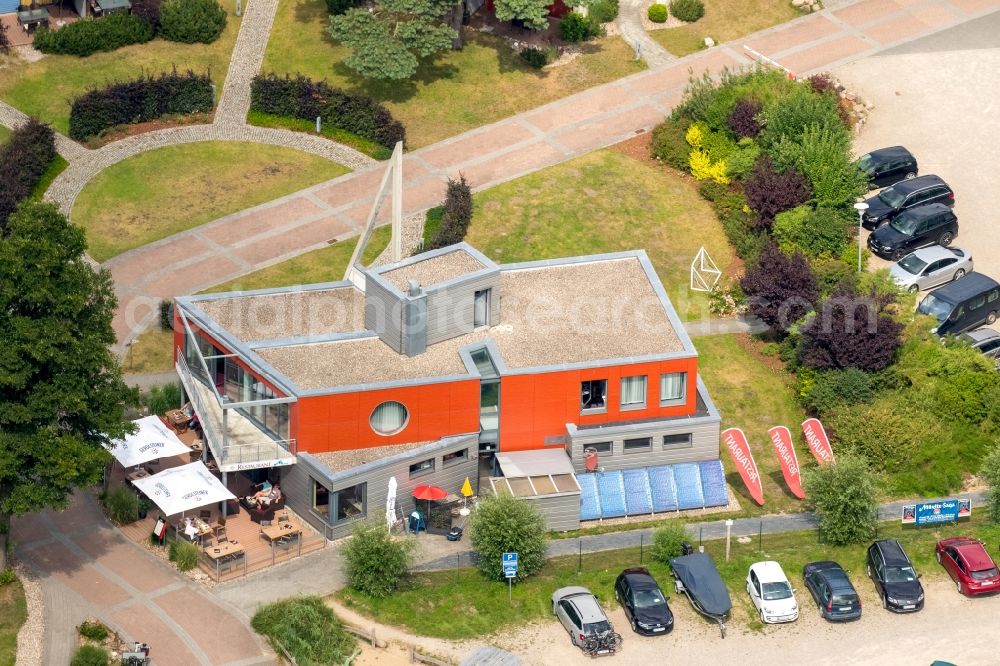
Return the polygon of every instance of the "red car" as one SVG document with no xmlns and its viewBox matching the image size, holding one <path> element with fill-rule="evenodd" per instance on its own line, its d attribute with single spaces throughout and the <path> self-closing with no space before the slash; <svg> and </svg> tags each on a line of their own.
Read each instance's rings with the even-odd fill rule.
<svg viewBox="0 0 1000 666">
<path fill-rule="evenodd" d="M 1000 591 L 1000 571 L 987 552 L 982 542 L 970 537 L 954 537 L 939 541 L 936 546 L 936 557 L 955 582 L 959 593 L 971 596 Z"/>
</svg>

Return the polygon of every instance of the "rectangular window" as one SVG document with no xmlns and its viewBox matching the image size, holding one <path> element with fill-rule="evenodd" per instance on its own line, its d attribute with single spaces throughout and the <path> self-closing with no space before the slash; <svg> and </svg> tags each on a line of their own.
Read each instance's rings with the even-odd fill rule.
<svg viewBox="0 0 1000 666">
<path fill-rule="evenodd" d="M 632 409 L 641 408 L 646 406 L 646 391 L 647 383 L 646 376 L 621 377 L 621 407 L 624 409 Z"/>
<path fill-rule="evenodd" d="M 461 450 L 446 454 L 442 458 L 442 462 L 444 466 L 448 466 L 449 464 L 456 463 L 467 460 L 468 458 L 468 449 L 463 449 Z"/>
<path fill-rule="evenodd" d="M 692 436 L 689 432 L 684 434 L 666 435 L 663 438 L 663 449 L 674 449 L 689 448 L 693 446 Z"/>
<path fill-rule="evenodd" d="M 612 442 L 600 442 L 585 445 L 584 448 L 585 453 L 589 449 L 593 449 L 600 455 L 611 455 L 613 451 Z"/>
<path fill-rule="evenodd" d="M 325 486 L 314 480 L 313 481 L 313 491 L 312 510 L 325 517 L 330 516 L 330 492 Z"/>
<path fill-rule="evenodd" d="M 684 403 L 686 399 L 686 383 L 687 373 L 683 372 L 671 373 L 661 374 L 660 383 L 660 402 L 661 406 Z"/>
<path fill-rule="evenodd" d="M 601 379 L 599 380 L 590 380 L 581 382 L 581 411 L 594 410 L 606 410 L 607 386 L 607 380 Z"/>
<path fill-rule="evenodd" d="M 412 478 L 424 475 L 433 472 L 435 467 L 435 460 L 433 458 L 409 465 L 409 476 Z"/>
<path fill-rule="evenodd" d="M 364 517 L 366 514 L 366 484 L 362 483 L 351 487 L 336 491 L 334 494 L 336 505 L 335 523 L 341 522 Z"/>
<path fill-rule="evenodd" d="M 491 290 L 487 289 L 486 290 L 476 291 L 474 295 L 474 327 L 489 326 L 490 294 Z"/>
<path fill-rule="evenodd" d="M 644 437 L 646 438 L 626 439 L 623 443 L 623 448 L 625 453 L 632 453 L 644 451 L 650 451 L 652 447 L 652 437 Z"/>
</svg>

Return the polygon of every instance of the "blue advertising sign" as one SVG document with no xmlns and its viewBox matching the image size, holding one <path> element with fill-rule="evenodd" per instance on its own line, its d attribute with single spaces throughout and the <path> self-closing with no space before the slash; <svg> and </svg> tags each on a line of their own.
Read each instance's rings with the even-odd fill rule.
<svg viewBox="0 0 1000 666">
<path fill-rule="evenodd" d="M 924 503 L 917 503 L 915 507 L 915 525 L 921 525 L 952 522 L 957 522 L 959 514 L 959 508 L 960 500 L 954 499 L 949 499 L 936 502 Z"/>
<path fill-rule="evenodd" d="M 518 567 L 518 553 L 513 552 L 502 553 L 502 564 L 503 572 L 506 578 L 516 578 Z"/>
</svg>

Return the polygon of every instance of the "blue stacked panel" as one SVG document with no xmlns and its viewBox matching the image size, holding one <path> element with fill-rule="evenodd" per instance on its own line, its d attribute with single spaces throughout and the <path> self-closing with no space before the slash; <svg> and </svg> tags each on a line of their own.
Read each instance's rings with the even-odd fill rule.
<svg viewBox="0 0 1000 666">
<path fill-rule="evenodd" d="M 623 480 L 627 510 L 628 515 L 648 513 L 652 512 L 649 488 L 649 478 L 646 468 L 626 470 L 623 473 Z"/>
<path fill-rule="evenodd" d="M 610 472 L 602 472 L 597 474 L 598 480 L 598 490 L 601 508 L 601 513 L 603 518 L 621 517 L 626 515 L 625 498 L 622 483 L 622 472 L 617 470 Z"/>
<path fill-rule="evenodd" d="M 576 477 L 581 489 L 580 502 L 580 520 L 596 520 L 601 518 L 601 509 L 597 491 L 597 482 L 596 475 L 592 474 L 581 474 Z"/>
<path fill-rule="evenodd" d="M 647 468 L 652 499 L 652 507 L 655 512 L 673 511 L 677 509 L 677 501 L 673 473 L 671 466 L 658 466 Z"/>
<path fill-rule="evenodd" d="M 704 507 L 704 499 L 700 474 L 700 466 L 696 463 L 675 464 L 673 468 L 676 487 L 678 506 L 681 510 Z"/>
<path fill-rule="evenodd" d="M 701 481 L 705 506 L 724 506 L 728 504 L 728 497 L 723 467 L 721 460 L 700 461 Z"/>
</svg>

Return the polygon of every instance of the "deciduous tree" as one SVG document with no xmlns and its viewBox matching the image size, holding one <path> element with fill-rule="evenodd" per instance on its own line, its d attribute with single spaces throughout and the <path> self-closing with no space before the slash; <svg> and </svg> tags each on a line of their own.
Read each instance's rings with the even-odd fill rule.
<svg viewBox="0 0 1000 666">
<path fill-rule="evenodd" d="M 121 369 L 109 346 L 116 340 L 111 325 L 117 302 L 109 272 L 94 269 L 84 260 L 84 231 L 73 225 L 51 204 L 28 200 L 11 215 L 0 237 L 0 384 L 0 569 L 5 562 L 11 517 L 48 508 L 65 508 L 74 489 L 98 483 L 109 457 L 102 444 L 125 435 L 132 427 L 125 415 L 126 407 L 137 403 L 137 394 L 124 383 Z"/>
<path fill-rule="evenodd" d="M 879 489 L 876 476 L 861 457 L 847 453 L 840 453 L 835 462 L 824 466 L 806 468 L 803 473 L 803 486 L 807 496 L 807 505 L 819 516 L 819 533 L 823 542 L 835 545 L 841 545 L 864 542 L 873 536 L 876 521 L 875 514 Z"/>
<path fill-rule="evenodd" d="M 795 207 L 807 201 L 811 195 L 806 179 L 793 167 L 781 172 L 776 170 L 770 158 L 766 155 L 759 157 L 752 172 L 745 182 L 744 191 L 749 206 L 756 214 L 755 222 L 757 227 L 770 228 L 777 214 Z"/>
<path fill-rule="evenodd" d="M 776 331 L 783 332 L 807 313 L 813 306 L 819 293 L 816 281 L 803 254 L 797 251 L 791 257 L 782 251 L 770 241 L 758 255 L 755 265 L 747 270 L 740 284 L 747 297 L 750 312 Z"/>
<path fill-rule="evenodd" d="M 469 531 L 471 544 L 478 557 L 478 567 L 486 578 L 501 581 L 505 579 L 502 569 L 502 554 L 506 552 L 518 552 L 517 580 L 521 580 L 537 572 L 544 563 L 546 548 L 544 519 L 535 507 L 527 502 L 508 496 L 492 496 L 480 501 L 470 517 Z"/>
<path fill-rule="evenodd" d="M 885 309 L 891 301 L 891 297 L 873 292 L 858 293 L 852 286 L 844 286 L 835 290 L 817 309 L 816 314 L 800 328 L 802 338 L 800 346 L 801 361 L 807 366 L 816 369 L 841 369 L 852 367 L 867 371 L 881 370 L 889 365 L 902 341 L 903 325 L 894 319 Z"/>
<path fill-rule="evenodd" d="M 411 78 L 416 72 L 421 60 L 451 48 L 459 33 L 447 23 L 456 4 L 455 0 L 377 0 L 373 9 L 352 8 L 339 15 L 331 16 L 329 31 L 332 37 L 351 49 L 351 54 L 343 61 L 345 65 L 367 78 L 387 80 L 403 80 Z"/>
<path fill-rule="evenodd" d="M 519 20 L 529 29 L 538 30 L 543 30 L 548 27 L 549 5 L 551 4 L 549 0 L 495 0 L 495 16 L 500 20 L 506 21 Z"/>
</svg>

